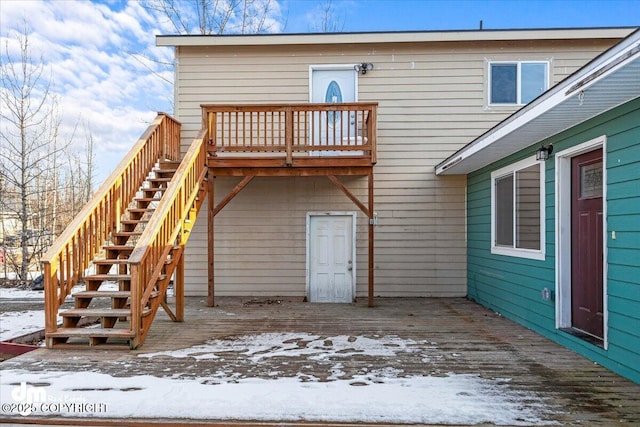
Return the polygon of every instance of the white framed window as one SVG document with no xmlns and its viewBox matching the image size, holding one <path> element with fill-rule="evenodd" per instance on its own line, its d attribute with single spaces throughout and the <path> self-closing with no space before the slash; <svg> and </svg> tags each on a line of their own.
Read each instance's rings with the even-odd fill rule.
<svg viewBox="0 0 640 427">
<path fill-rule="evenodd" d="M 492 172 L 491 177 L 491 253 L 540 260 L 545 260 L 545 205 L 544 201 L 545 193 L 544 189 L 545 179 L 544 163 L 537 161 L 534 156 Z"/>
<path fill-rule="evenodd" d="M 549 61 L 513 61 L 509 62 L 489 62 L 489 105 L 522 105 L 528 103 L 547 90 L 549 86 Z"/>
</svg>

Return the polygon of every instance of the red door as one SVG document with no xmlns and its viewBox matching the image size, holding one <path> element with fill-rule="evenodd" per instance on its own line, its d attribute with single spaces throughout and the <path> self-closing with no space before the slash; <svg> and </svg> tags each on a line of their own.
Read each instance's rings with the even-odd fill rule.
<svg viewBox="0 0 640 427">
<path fill-rule="evenodd" d="M 572 163 L 572 227 L 571 231 L 572 241 L 572 326 L 577 329 L 599 338 L 603 338 L 603 199 L 602 195 L 603 179 L 602 148 L 573 158 Z"/>
</svg>

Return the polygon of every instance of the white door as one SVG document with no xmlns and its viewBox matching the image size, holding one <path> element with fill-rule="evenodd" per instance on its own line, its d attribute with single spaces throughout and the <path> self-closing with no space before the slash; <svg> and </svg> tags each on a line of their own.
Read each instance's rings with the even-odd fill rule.
<svg viewBox="0 0 640 427">
<path fill-rule="evenodd" d="M 357 81 L 357 74 L 351 65 L 346 69 L 311 69 L 311 80 L 310 103 L 349 103 L 357 101 L 356 85 Z M 339 145 L 347 142 L 344 138 L 355 139 L 355 113 L 328 112 L 313 113 L 312 121 L 314 130 L 311 136 L 313 145 Z M 311 155 L 327 155 L 354 154 L 347 151 L 313 151 Z"/>
<path fill-rule="evenodd" d="M 307 223 L 308 231 L 307 253 L 308 297 L 310 302 L 325 302 L 330 303 L 341 302 L 348 303 L 354 301 L 355 293 L 355 275 L 354 226 L 355 214 L 337 215 L 319 215 L 309 214 Z"/>
</svg>

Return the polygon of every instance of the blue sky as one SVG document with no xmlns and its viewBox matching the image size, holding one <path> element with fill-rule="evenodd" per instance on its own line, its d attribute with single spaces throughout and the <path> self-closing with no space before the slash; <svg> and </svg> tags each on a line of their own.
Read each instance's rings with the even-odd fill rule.
<svg viewBox="0 0 640 427">
<path fill-rule="evenodd" d="M 158 111 L 172 112 L 172 83 L 173 74 L 170 65 L 173 53 L 172 49 L 155 47 L 155 35 L 176 33 L 167 22 L 142 7 L 138 1 L 114 0 L 93 1 L 79 0 L 0 0 L 0 41 L 4 63 L 6 59 L 5 46 L 11 58 L 18 58 L 18 47 L 15 35 L 26 22 L 33 57 L 42 60 L 53 81 L 53 90 L 58 99 L 63 120 L 60 133 L 62 138 L 70 138 L 76 128 L 74 140 L 79 151 L 85 145 L 85 132 L 90 132 L 97 149 L 96 179 L 99 183 L 110 174 Z M 481 19 L 485 29 L 587 27 L 640 26 L 640 0 L 499 1 L 371 0 L 333 0 L 334 14 L 343 31 L 477 30 Z M 277 0 L 271 16 L 273 32 L 300 33 L 318 29 L 321 6 L 326 0 Z"/>
<path fill-rule="evenodd" d="M 425 0 L 334 0 L 333 5 L 345 24 L 344 31 L 374 31 L 478 29 L 481 19 L 485 29 L 570 27 L 640 26 L 640 0 L 623 1 L 609 0 L 530 0 L 526 1 L 500 0 L 451 0 L 447 1 Z M 310 30 L 308 15 L 310 11 L 316 10 L 323 1 L 307 0 L 288 0 L 282 2 L 284 14 L 287 19 L 285 32 L 306 32 Z"/>
</svg>

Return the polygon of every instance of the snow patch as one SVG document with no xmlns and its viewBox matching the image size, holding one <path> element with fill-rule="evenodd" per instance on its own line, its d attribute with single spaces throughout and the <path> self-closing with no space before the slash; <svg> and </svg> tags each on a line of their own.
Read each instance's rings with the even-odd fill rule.
<svg viewBox="0 0 640 427">
<path fill-rule="evenodd" d="M 400 338 L 396 336 L 387 336 L 376 338 L 343 335 L 335 336 L 323 336 L 304 333 L 264 333 L 266 334 L 233 337 L 226 339 L 213 339 L 204 344 L 183 349 L 140 354 L 139 357 L 152 358 L 158 356 L 164 356 L 180 358 L 191 357 L 197 360 L 219 358 L 221 353 L 234 352 L 248 356 L 251 361 L 255 363 L 275 357 L 306 357 L 311 360 L 326 360 L 334 358 L 346 358 L 361 354 L 378 357 L 389 357 L 401 352 L 412 353 L 422 351 L 416 345 L 421 344 L 413 340 Z"/>
<path fill-rule="evenodd" d="M 202 380 L 162 378 L 151 376 L 115 377 L 97 372 L 33 372 L 17 369 L 3 370 L 0 386 L 1 404 L 12 403 L 10 392 L 22 382 L 43 384 L 49 401 L 77 401 L 95 404 L 96 412 L 61 415 L 83 417 L 196 419 L 288 421 L 462 424 L 469 425 L 484 423 L 500 425 L 546 425 L 554 423 L 545 419 L 549 412 L 542 399 L 534 394 L 514 391 L 503 381 L 484 379 L 474 375 L 450 374 L 442 377 L 420 376 L 398 378 L 391 376 L 376 382 L 369 375 L 328 382 L 318 382 L 308 375 L 300 374 L 296 377 L 271 379 L 248 378 L 213 385 Z"/>
<path fill-rule="evenodd" d="M 0 341 L 5 341 L 30 333 L 39 331 L 45 328 L 45 320 L 44 311 L 40 310 L 35 310 L 33 311 L 9 312 L 0 313 Z"/>
</svg>

